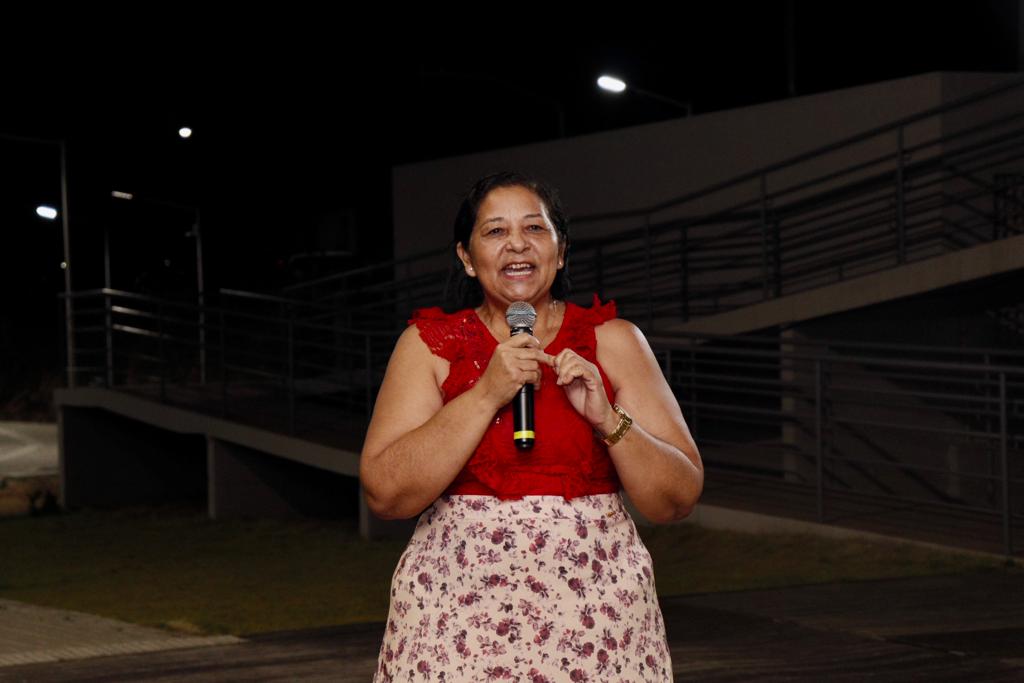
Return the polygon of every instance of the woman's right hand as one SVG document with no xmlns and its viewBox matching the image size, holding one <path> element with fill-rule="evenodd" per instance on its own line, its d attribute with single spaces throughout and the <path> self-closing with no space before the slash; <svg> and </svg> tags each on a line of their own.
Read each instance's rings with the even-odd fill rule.
<svg viewBox="0 0 1024 683">
<path fill-rule="evenodd" d="M 552 366 L 554 357 L 544 352 L 538 339 L 532 335 L 520 333 L 497 345 L 490 359 L 487 367 L 476 386 L 483 395 L 497 410 L 509 403 L 526 383 L 532 383 L 539 391 L 542 375 L 541 364 Z"/>
</svg>

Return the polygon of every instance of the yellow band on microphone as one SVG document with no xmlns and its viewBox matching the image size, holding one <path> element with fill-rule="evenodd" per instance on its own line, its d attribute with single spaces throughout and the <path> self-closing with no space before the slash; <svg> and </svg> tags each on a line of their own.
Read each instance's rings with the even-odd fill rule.
<svg viewBox="0 0 1024 683">
<path fill-rule="evenodd" d="M 531 431 L 520 431 L 514 432 L 514 439 L 535 439 L 535 435 L 534 431 L 530 430 Z"/>
</svg>

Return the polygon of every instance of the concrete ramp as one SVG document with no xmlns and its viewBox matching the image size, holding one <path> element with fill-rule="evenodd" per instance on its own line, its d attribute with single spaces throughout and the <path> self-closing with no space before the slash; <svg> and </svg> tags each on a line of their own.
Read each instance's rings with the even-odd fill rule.
<svg viewBox="0 0 1024 683">
<path fill-rule="evenodd" d="M 836 313 L 900 299 L 952 286 L 1024 269 L 1024 235 L 983 244 L 890 269 L 747 306 L 719 314 L 696 318 L 685 323 L 659 323 L 657 336 L 668 336 L 677 332 L 720 334 L 740 334 L 775 326 L 809 320 Z"/>
</svg>

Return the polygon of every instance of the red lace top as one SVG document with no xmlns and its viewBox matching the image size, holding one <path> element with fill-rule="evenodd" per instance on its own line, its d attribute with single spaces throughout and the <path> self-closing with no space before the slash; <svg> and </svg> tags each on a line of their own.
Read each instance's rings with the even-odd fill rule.
<svg viewBox="0 0 1024 683">
<path fill-rule="evenodd" d="M 525 495 L 561 495 L 566 499 L 592 494 L 618 492 L 621 486 L 606 446 L 594 433 L 590 425 L 570 404 L 552 369 L 542 365 L 541 390 L 534 393 L 536 441 L 532 450 L 523 452 L 517 449 L 513 441 L 513 408 L 511 402 L 498 411 L 475 451 L 445 493 L 491 495 L 503 499 L 520 498 Z M 449 374 L 441 387 L 445 404 L 473 386 L 483 373 L 498 342 L 473 308 L 448 314 L 438 307 L 416 309 L 408 323 L 416 325 L 421 337 L 433 353 L 450 361 Z M 551 356 L 568 347 L 598 367 L 610 402 L 615 402 L 610 381 L 597 362 L 595 326 L 617 316 L 614 300 L 602 305 L 596 293 L 588 310 L 568 301 L 562 323 L 555 338 L 544 350 Z"/>
</svg>

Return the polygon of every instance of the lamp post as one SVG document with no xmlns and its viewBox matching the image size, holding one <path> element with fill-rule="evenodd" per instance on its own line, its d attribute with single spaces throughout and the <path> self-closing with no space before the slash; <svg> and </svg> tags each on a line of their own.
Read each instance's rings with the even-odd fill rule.
<svg viewBox="0 0 1024 683">
<path fill-rule="evenodd" d="M 681 102 L 672 98 L 644 89 L 631 85 L 627 85 L 625 81 L 616 77 L 606 74 L 600 76 L 597 80 L 597 84 L 601 89 L 614 94 L 620 94 L 628 89 L 642 96 L 647 97 L 680 109 L 685 112 L 687 117 L 692 116 L 692 102 Z"/>
<path fill-rule="evenodd" d="M 62 224 L 63 260 L 61 265 L 64 272 L 65 314 L 68 387 L 75 388 L 76 382 L 73 326 L 72 281 L 70 247 L 66 141 L 62 139 L 49 139 L 0 134 L 0 139 L 29 144 L 35 144 L 58 147 L 60 160 L 61 206 L 59 213 Z M 52 221 L 55 216 L 42 216 Z"/>
</svg>

